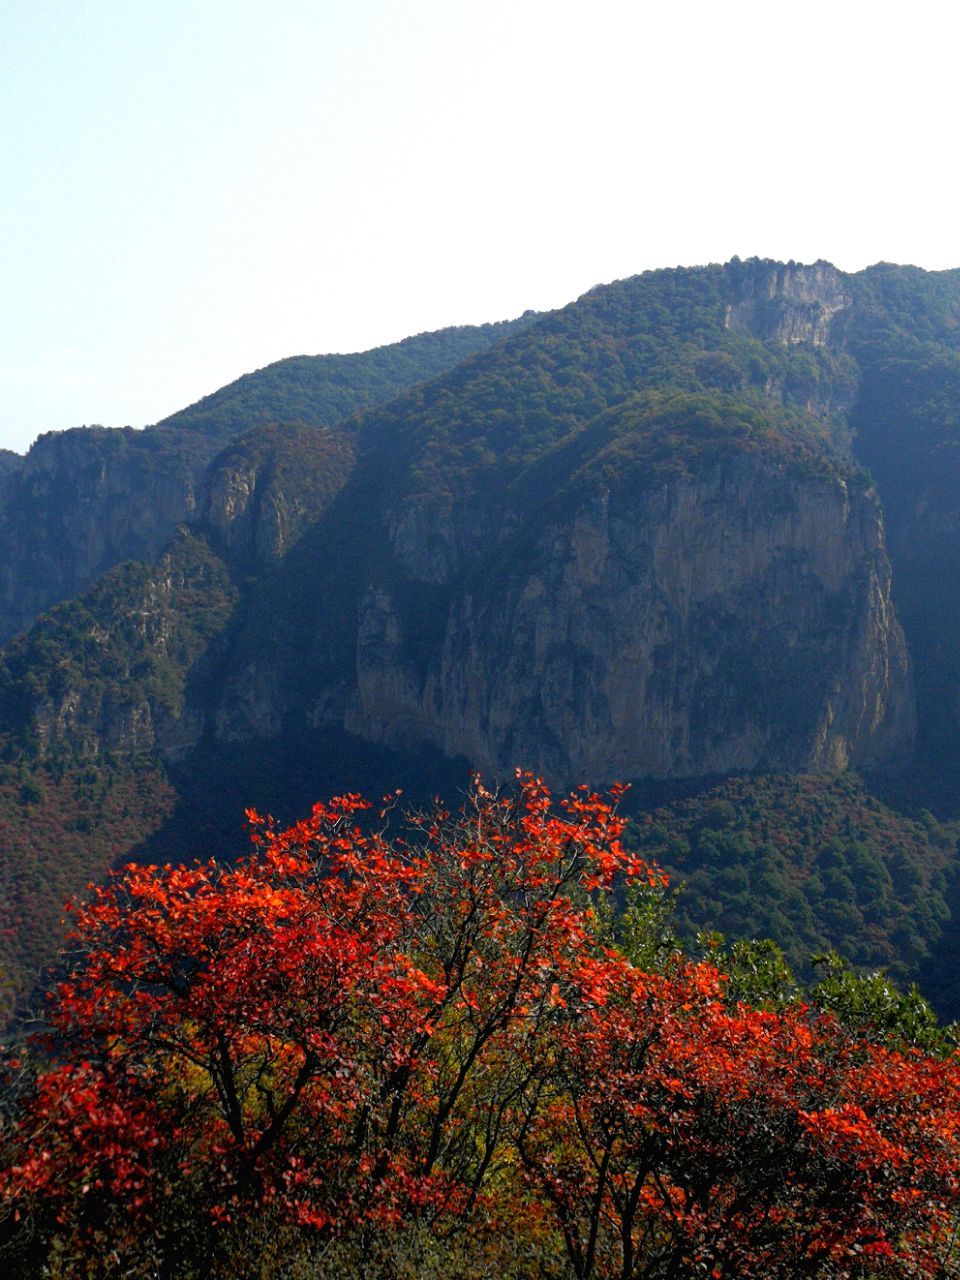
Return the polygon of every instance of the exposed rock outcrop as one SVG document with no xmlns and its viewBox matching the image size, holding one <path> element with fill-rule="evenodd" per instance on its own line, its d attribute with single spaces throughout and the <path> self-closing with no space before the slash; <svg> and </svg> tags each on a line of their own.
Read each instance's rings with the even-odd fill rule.
<svg viewBox="0 0 960 1280">
<path fill-rule="evenodd" d="M 216 448 L 213 443 L 154 432 L 92 427 L 42 435 L 4 487 L 0 516 L 0 641 L 26 628 L 43 609 L 86 590 L 107 570 L 124 559 L 151 563 L 159 557 L 179 524 L 194 519 L 202 476 Z"/>
<path fill-rule="evenodd" d="M 154 563 L 181 523 L 193 523 L 203 514 L 222 535 L 221 547 L 234 559 L 277 560 L 330 497 L 330 476 L 337 487 L 349 460 L 343 437 L 329 429 L 361 410 L 383 404 L 422 381 L 433 378 L 510 334 L 528 328 L 536 318 L 533 311 L 516 320 L 480 326 L 460 326 L 423 334 L 361 354 L 294 357 L 249 374 L 149 429 L 86 427 L 42 435 L 25 458 L 0 450 L 0 643 L 28 627 L 43 610 L 89 589 L 104 572 L 124 560 Z M 207 468 L 225 447 L 228 455 L 207 482 Z M 253 437 L 236 452 L 228 447 L 246 432 Z"/>
<path fill-rule="evenodd" d="M 318 519 L 343 486 L 354 464 L 354 444 L 345 433 L 323 428 L 289 425 L 258 428 L 245 434 L 218 457 L 208 473 L 204 492 L 201 522 L 230 559 L 268 565 L 280 562 L 308 526 Z"/>
<path fill-rule="evenodd" d="M 442 645 L 423 674 L 405 645 L 399 607 L 384 588 L 368 591 L 361 600 L 357 644 L 357 693 L 346 727 L 363 736 L 399 748 L 427 740 L 500 776 L 522 763 L 561 781 L 640 776 L 680 776 L 749 769 L 810 769 L 887 764 L 908 755 L 914 728 L 910 680 L 902 633 L 894 616 L 879 507 L 872 493 L 837 476 L 802 479 L 759 459 L 733 459 L 698 477 L 683 477 L 645 494 L 613 487 L 541 531 L 531 546 L 517 546 L 512 569 L 494 580 L 476 574 L 451 600 Z"/>
<path fill-rule="evenodd" d="M 914 731 L 911 674 L 893 603 L 880 506 L 866 479 L 834 451 L 823 406 L 848 393 L 847 373 L 822 348 L 852 304 L 845 279 L 834 267 L 752 262 L 688 273 L 650 274 L 591 295 L 362 420 L 339 429 L 315 424 L 259 425 L 207 457 L 211 444 L 182 426 L 147 433 L 82 431 L 40 441 L 17 474 L 0 533 L 14 550 L 0 573 L 0 597 L 24 620 L 46 592 L 69 593 L 123 554 L 154 565 L 174 524 L 189 519 L 207 568 L 171 596 L 155 573 L 110 634 L 124 652 L 117 680 L 78 678 L 72 656 L 35 712 L 36 733 L 45 741 L 101 731 L 104 745 L 129 753 L 154 747 L 181 758 L 208 734 L 223 743 L 282 738 L 292 726 L 325 726 L 392 749 L 431 746 L 501 777 L 518 765 L 538 769 L 555 782 L 892 765 L 909 756 Z M 12 529 L 42 509 L 32 552 L 39 567 L 37 592 L 16 597 L 27 571 Z M 161 633 L 184 609 L 191 643 Z M 216 679 L 193 679 L 215 641 Z M 213 591 L 217 607 L 204 614 L 195 591 Z"/>
<path fill-rule="evenodd" d="M 740 265 L 744 274 L 739 283 L 739 299 L 727 307 L 726 324 L 729 329 L 746 333 L 756 338 L 790 344 L 807 343 L 815 347 L 827 344 L 836 318 L 852 306 L 852 298 L 842 274 L 829 263 L 821 262 L 811 265 L 752 262 Z"/>
</svg>

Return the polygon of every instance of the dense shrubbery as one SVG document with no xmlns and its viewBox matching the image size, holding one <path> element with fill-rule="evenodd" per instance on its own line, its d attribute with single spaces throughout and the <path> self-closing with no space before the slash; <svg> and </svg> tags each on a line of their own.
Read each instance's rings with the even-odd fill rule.
<svg viewBox="0 0 960 1280">
<path fill-rule="evenodd" d="M 47 757 L 63 750 L 92 759 L 114 748 L 127 757 L 152 746 L 157 727 L 180 717 L 189 674 L 212 640 L 227 625 L 238 596 L 225 565 L 211 552 L 205 541 L 182 529 L 155 566 L 126 562 L 108 571 L 86 595 L 57 606 L 37 622 L 30 632 L 12 640 L 0 654 L 0 756 L 7 758 Z"/>
<path fill-rule="evenodd" d="M 0 1003 L 0 1021 L 14 992 L 22 995 L 34 985 L 42 968 L 53 960 L 62 941 L 62 902 L 133 855 L 140 843 L 158 829 L 174 808 L 174 794 L 152 749 L 156 740 L 182 713 L 187 683 L 210 642 L 228 624 L 237 596 L 226 569 L 202 540 L 182 531 L 156 567 L 126 563 L 113 569 L 85 596 L 52 609 L 27 635 L 13 639 L 0 656 L 0 820 L 4 835 L 0 851 L 0 969 L 12 985 Z"/>
<path fill-rule="evenodd" d="M 700 932 L 716 930 L 734 937 L 771 937 L 783 947 L 791 964 L 808 978 L 810 957 L 834 948 L 860 966 L 887 966 L 898 982 L 916 982 L 951 917 L 949 901 L 957 834 L 955 826 L 938 823 L 929 815 L 915 821 L 895 812 L 870 793 L 855 774 L 738 777 L 636 816 L 630 828 L 630 840 L 646 857 L 658 860 L 685 889 L 676 902 L 680 935 L 690 941 Z"/>
<path fill-rule="evenodd" d="M 391 806 L 361 828 L 357 797 L 316 806 L 310 819 L 282 832 L 253 815 L 254 853 L 233 866 L 132 867 L 77 912 L 73 967 L 51 1000 L 49 1057 L 10 1061 L 3 1164 L 4 1249 L 18 1276 L 394 1276 L 759 1277 L 933 1277 L 955 1266 L 953 1230 L 959 1206 L 960 1071 L 949 1040 L 915 1001 L 893 1015 L 874 989 L 833 965 L 819 1007 L 791 995 L 792 979 L 773 947 L 752 943 L 729 953 L 730 978 L 713 961 L 689 961 L 671 945 L 662 875 L 622 847 L 622 824 L 610 803 L 580 790 L 555 806 L 539 781 L 525 777 L 514 795 L 492 796 L 477 785 L 458 815 L 436 807 L 390 835 Z M 628 910 L 614 920 L 608 891 L 616 879 L 627 885 Z"/>
</svg>

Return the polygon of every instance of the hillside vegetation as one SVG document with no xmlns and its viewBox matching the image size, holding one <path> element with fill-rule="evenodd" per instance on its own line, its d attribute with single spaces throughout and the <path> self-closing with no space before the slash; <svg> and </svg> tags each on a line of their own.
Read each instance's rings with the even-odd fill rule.
<svg viewBox="0 0 960 1280">
<path fill-rule="evenodd" d="M 960 810 L 955 744 L 960 704 L 960 582 L 957 578 L 960 276 L 880 265 L 852 277 L 829 267 L 736 260 L 724 266 L 654 272 L 598 288 L 556 312 L 496 325 L 449 329 L 359 355 L 292 358 L 249 375 L 142 433 L 91 428 L 45 437 L 20 465 L 5 459 L 0 508 L 0 613 L 10 638 L 0 664 L 0 745 L 8 902 L 4 965 L 23 986 L 54 947 L 63 889 L 151 849 L 170 859 L 229 847 L 244 803 L 293 817 L 316 793 L 363 784 L 375 794 L 400 776 L 429 793 L 458 786 L 474 766 L 493 780 L 527 765 L 558 782 L 635 780 L 636 838 L 687 886 L 677 911 L 684 937 L 708 930 L 775 937 L 804 975 L 812 953 L 836 947 L 858 965 L 887 965 L 900 981 L 919 979 L 944 1010 L 958 1000 L 947 956 L 956 927 L 954 818 Z M 38 836 L 48 817 L 62 836 L 67 877 L 50 876 L 59 836 Z M 683 779 L 687 797 L 667 805 L 656 787 Z"/>
</svg>

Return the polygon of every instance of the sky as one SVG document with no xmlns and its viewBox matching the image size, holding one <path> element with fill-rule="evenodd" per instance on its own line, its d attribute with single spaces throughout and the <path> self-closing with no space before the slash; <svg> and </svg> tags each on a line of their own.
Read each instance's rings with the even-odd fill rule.
<svg viewBox="0 0 960 1280">
<path fill-rule="evenodd" d="M 727 0 L 156 0 L 0 0 L 0 446 L 25 451 L 39 432 L 93 423 L 141 426 L 158 420 L 248 371 L 294 354 L 362 350 L 445 325 L 483 322 L 562 305 L 596 284 L 655 268 L 754 256 L 831 261 L 850 271 L 882 259 L 937 269 L 960 265 L 956 167 L 955 21 L 941 0 L 896 6 L 847 0 L 796 4 Z"/>
</svg>

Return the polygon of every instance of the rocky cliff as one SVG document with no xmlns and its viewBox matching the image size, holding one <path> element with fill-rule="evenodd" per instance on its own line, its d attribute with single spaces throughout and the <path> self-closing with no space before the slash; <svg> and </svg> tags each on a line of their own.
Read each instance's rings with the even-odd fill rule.
<svg viewBox="0 0 960 1280">
<path fill-rule="evenodd" d="M 202 729 L 202 692 L 187 685 L 200 676 L 211 646 L 229 622 L 238 595 L 225 565 L 200 541 L 181 528 L 166 551 L 153 566 L 128 563 L 114 568 L 88 593 L 49 612 L 26 635 L 13 639 L 0 656 L 0 735 L 43 760 L 56 757 L 95 761 L 111 756 L 125 760 L 158 751 L 170 753 L 185 741 L 193 743 Z"/>
<path fill-rule="evenodd" d="M 533 312 L 515 321 L 479 326 L 461 326 L 424 334 L 365 353 L 291 358 L 248 375 L 157 425 L 143 430 L 88 427 L 42 435 L 24 459 L 0 450 L 0 642 L 26 628 L 42 611 L 91 587 L 103 573 L 122 561 L 155 562 L 181 523 L 235 524 L 233 536 L 243 542 L 254 537 L 253 555 L 277 556 L 285 549 L 318 503 L 307 491 L 310 478 L 326 472 L 316 461 L 325 446 L 310 437 L 309 427 L 324 433 L 360 410 L 386 402 L 419 383 L 439 375 L 533 321 Z M 270 511 L 270 483 L 264 488 L 264 466 L 287 467 L 285 509 Z M 260 475 L 256 492 L 242 496 L 252 466 Z M 232 442 L 252 429 L 256 434 L 244 448 L 231 450 Z M 247 521 L 234 522 L 229 510 L 240 501 Z M 292 463 L 292 436 L 300 441 L 302 459 Z M 274 436 L 278 423 L 289 426 L 285 442 Z M 211 473 L 211 465 L 225 447 L 229 453 Z M 344 453 L 343 441 L 332 445 L 329 451 Z M 299 488 L 290 478 L 299 471 Z M 331 460 L 334 475 L 341 465 Z"/>
<path fill-rule="evenodd" d="M 425 739 L 501 778 L 523 763 L 559 782 L 644 776 L 677 777 L 741 770 L 804 770 L 887 765 L 908 757 L 914 727 L 909 669 L 903 635 L 894 615 L 879 505 L 868 488 L 837 475 L 802 479 L 762 460 L 734 459 L 643 491 L 614 483 L 498 556 L 498 568 L 476 573 L 455 591 L 446 609 L 441 641 L 423 671 L 404 632 L 403 611 L 387 589 L 371 587 L 361 596 L 357 631 L 355 699 L 345 718 L 350 731 L 402 749 Z"/>
<path fill-rule="evenodd" d="M 35 731 L 40 742 L 70 738 L 69 725 L 101 723 L 104 744 L 161 749 L 180 758 L 208 734 L 226 743 L 278 737 L 291 724 L 306 723 L 400 750 L 426 744 L 500 776 L 523 764 L 560 781 L 769 770 L 891 766 L 909 758 L 914 727 L 910 664 L 895 610 L 880 507 L 869 482 L 835 446 L 854 385 L 845 348 L 856 290 L 833 266 L 749 262 L 697 272 L 656 273 L 593 292 L 559 313 L 511 329 L 465 364 L 338 429 L 321 423 L 254 426 L 224 446 L 218 435 L 244 396 L 260 413 L 283 379 L 278 365 L 264 382 L 242 383 L 148 433 L 88 430 L 42 439 L 10 482 L 3 530 L 11 549 L 0 576 L 10 618 L 23 623 L 51 592 L 69 594 L 123 555 L 156 565 L 173 528 L 185 520 L 199 534 L 233 603 L 217 612 L 217 679 L 191 683 L 184 667 L 180 695 L 128 723 L 97 695 L 36 703 Z M 164 570 L 135 601 L 137 617 L 164 621 L 142 644 L 166 668 L 163 633 L 172 617 Z M 306 383 L 304 361 L 292 361 L 296 396 L 319 411 L 343 380 L 326 363 L 316 384 Z M 34 507 L 44 512 L 30 550 L 36 584 L 25 592 L 26 552 L 14 532 Z M 143 699 L 127 693 L 115 703 L 128 711 Z"/>
<path fill-rule="evenodd" d="M 880 506 L 867 478 L 836 449 L 838 405 L 850 391 L 848 371 L 823 345 L 851 301 L 842 276 L 824 263 L 811 268 L 753 263 L 669 280 L 672 310 L 665 320 L 658 279 L 623 283 L 523 329 L 451 373 L 340 429 L 301 425 L 255 427 L 221 450 L 190 492 L 193 527 L 232 571 L 240 591 L 218 643 L 217 679 L 191 683 L 176 727 L 167 715 L 156 743 L 177 759 L 210 739 L 233 744 L 280 738 L 299 723 L 401 751 L 428 745 L 502 778 L 521 764 L 557 781 L 685 777 L 733 771 L 894 767 L 909 757 L 915 729 L 910 664 L 894 607 Z"/>
<path fill-rule="evenodd" d="M 321 427 L 287 425 L 254 428 L 222 452 L 209 469 L 205 480 L 199 523 L 230 562 L 248 567 L 276 565 L 287 555 L 303 533 L 316 522 L 346 483 L 355 461 L 355 444 L 348 433 Z"/>
<path fill-rule="evenodd" d="M 837 331 L 836 320 L 851 308 L 853 300 L 846 277 L 831 264 L 822 261 L 812 265 L 752 262 L 734 267 L 736 300 L 727 304 L 725 318 L 726 327 L 763 339 L 786 344 L 809 344 L 815 347 L 825 346 Z"/>
<path fill-rule="evenodd" d="M 41 611 L 90 587 L 107 569 L 125 559 L 151 563 L 159 557 L 179 523 L 193 518 L 204 469 L 218 449 L 215 442 L 125 429 L 112 430 L 94 427 L 43 435 L 16 469 L 6 477 L 0 496 L 0 641 L 26 628 Z"/>
</svg>

